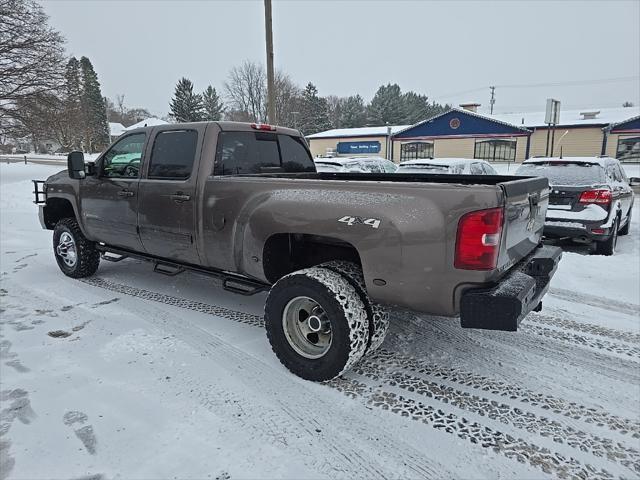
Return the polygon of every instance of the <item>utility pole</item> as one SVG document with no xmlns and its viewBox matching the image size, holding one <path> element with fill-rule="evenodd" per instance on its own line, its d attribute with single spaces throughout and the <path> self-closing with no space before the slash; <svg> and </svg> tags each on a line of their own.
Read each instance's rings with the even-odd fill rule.
<svg viewBox="0 0 640 480">
<path fill-rule="evenodd" d="M 491 92 L 490 107 L 490 114 L 492 115 L 493 113 L 495 101 L 495 86 L 491 86 L 490 88 Z"/>
<path fill-rule="evenodd" d="M 272 7 L 271 0 L 264 0 L 265 10 L 265 21 L 267 65 L 267 97 L 268 123 L 274 125 L 276 124 L 275 111 L 275 91 L 274 70 L 274 66 L 273 62 L 274 58 L 273 49 L 272 21 Z"/>
</svg>

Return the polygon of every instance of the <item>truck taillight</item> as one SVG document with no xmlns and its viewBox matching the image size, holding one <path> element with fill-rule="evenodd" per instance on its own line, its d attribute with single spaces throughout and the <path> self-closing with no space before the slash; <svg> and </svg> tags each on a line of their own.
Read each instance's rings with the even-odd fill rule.
<svg viewBox="0 0 640 480">
<path fill-rule="evenodd" d="M 594 190 L 589 190 L 582 192 L 579 199 L 579 203 L 590 204 L 590 203 L 601 204 L 610 204 L 612 197 L 611 191 L 606 189 L 596 189 Z"/>
<path fill-rule="evenodd" d="M 455 268 L 469 270 L 490 270 L 495 269 L 497 262 L 503 225 L 503 208 L 494 208 L 470 212 L 462 216 L 458 224 L 454 264 Z"/>
<path fill-rule="evenodd" d="M 266 124 L 261 124 L 253 123 L 249 126 L 254 129 L 258 130 L 271 131 L 275 131 L 276 127 L 272 125 Z"/>
</svg>

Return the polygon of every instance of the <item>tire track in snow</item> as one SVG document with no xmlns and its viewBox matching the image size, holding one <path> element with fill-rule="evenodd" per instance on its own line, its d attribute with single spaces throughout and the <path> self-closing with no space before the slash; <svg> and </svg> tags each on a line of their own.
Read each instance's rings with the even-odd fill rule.
<svg viewBox="0 0 640 480">
<path fill-rule="evenodd" d="M 557 298 L 571 302 L 588 305 L 610 311 L 612 310 L 621 313 L 634 316 L 640 316 L 640 306 L 625 302 L 589 294 L 584 294 L 556 287 L 550 289 L 548 293 Z"/>
<path fill-rule="evenodd" d="M 531 404 L 561 415 L 601 426 L 606 426 L 611 430 L 626 434 L 630 433 L 634 438 L 640 438 L 640 422 L 619 417 L 610 413 L 581 405 L 558 398 L 534 392 L 525 388 L 490 379 L 481 375 L 462 371 L 455 368 L 425 363 L 415 358 L 398 354 L 382 349 L 375 353 L 375 358 L 381 359 L 385 358 L 390 362 L 401 362 L 403 366 L 411 371 L 432 376 L 455 383 L 485 391 L 525 403 Z M 222 317 L 238 322 L 256 326 L 265 326 L 262 317 L 221 307 L 154 292 L 117 283 L 97 277 L 92 277 L 79 280 L 90 285 L 139 298 Z M 366 355 L 365 359 L 372 358 Z"/>
<path fill-rule="evenodd" d="M 519 328 L 526 332 L 530 332 L 542 336 L 551 338 L 557 341 L 578 345 L 582 347 L 592 348 L 598 350 L 614 353 L 626 356 L 635 361 L 640 360 L 640 346 L 627 345 L 569 332 L 565 330 L 563 331 L 551 328 L 538 326 L 529 324 L 524 324 Z"/>
<path fill-rule="evenodd" d="M 539 313 L 531 313 L 527 318 L 527 322 L 531 322 L 560 328 L 560 329 L 595 335 L 607 338 L 613 340 L 619 340 L 630 343 L 636 344 L 640 344 L 640 334 L 632 332 L 628 332 L 592 324 L 579 322 L 572 320 Z"/>
<path fill-rule="evenodd" d="M 445 403 L 450 404 L 456 407 L 515 427 L 551 439 L 558 444 L 566 444 L 571 447 L 620 464 L 640 474 L 640 451 L 625 446 L 618 442 L 577 430 L 572 427 L 563 425 L 558 422 L 515 407 L 428 380 L 409 375 L 402 371 L 402 364 L 395 362 L 381 361 L 374 355 L 369 361 L 356 366 L 353 371 L 358 374 L 375 381 L 381 381 L 391 386 Z M 392 365 L 397 368 L 391 370 Z"/>
<path fill-rule="evenodd" d="M 454 414 L 445 414 L 441 410 L 437 410 L 440 419 L 454 419 L 454 423 L 469 426 L 457 432 L 460 438 L 468 439 L 473 443 L 481 443 L 484 448 L 492 447 L 498 452 L 503 453 L 509 458 L 514 458 L 522 462 L 526 461 L 548 473 L 554 473 L 561 476 L 569 475 L 584 478 L 612 478 L 611 474 L 604 470 L 599 470 L 589 465 L 584 465 L 572 458 L 567 459 L 563 456 L 520 439 L 515 439 L 511 436 L 473 422 L 472 423 L 462 417 L 459 422 Z M 103 279 L 92 279 L 95 281 L 84 281 L 89 284 L 121 293 L 145 299 L 211 314 L 253 325 L 260 325 L 259 316 L 252 315 L 249 323 L 242 315 L 249 315 L 222 307 L 215 306 L 114 283 Z M 424 413 L 417 417 L 432 419 L 424 423 L 433 423 L 434 428 L 443 428 L 449 433 L 455 433 L 449 421 L 447 426 L 434 421 L 433 412 L 437 411 L 414 400 L 391 392 L 378 391 L 378 401 L 368 402 L 373 406 L 385 409 L 416 419 L 415 411 L 422 409 Z M 625 459 L 633 455 L 637 460 L 637 452 L 628 449 L 620 444 L 614 444 L 611 440 L 592 437 L 588 447 L 575 440 L 567 442 L 571 447 L 589 451 L 597 456 L 604 456 L 612 461 L 617 461 L 624 466 L 640 471 L 639 462 Z M 330 386 L 350 395 L 362 396 L 369 388 L 365 386 L 358 386 L 358 382 L 343 378 L 326 383 Z M 424 385 L 430 383 L 415 377 L 405 375 L 402 380 Z M 373 357 L 374 362 L 386 357 L 395 357 L 392 353 L 383 351 Z M 565 427 L 564 433 L 575 433 L 578 437 L 590 435 Z M 599 412 L 582 406 L 577 406 L 579 410 L 590 414 Z M 526 429 L 522 420 L 516 421 L 512 417 L 512 423 L 517 427 Z M 475 400 L 491 404 L 491 401 L 474 395 Z M 430 382 L 443 392 L 449 387 Z M 615 420 L 616 417 L 600 412 L 599 417 L 613 417 L 606 420 Z M 402 363 L 412 365 L 408 358 L 403 358 Z M 555 426 L 557 422 L 547 421 L 546 426 Z M 515 415 L 522 415 L 520 410 L 514 408 Z M 558 411 L 557 405 L 552 411 L 574 417 Z M 401 386 L 400 378 L 395 378 L 396 384 Z M 239 352 L 240 357 L 245 358 L 246 354 Z M 365 367 L 361 367 L 360 372 L 366 372 Z M 607 421 L 607 425 L 613 430 L 611 423 Z M 450 398 L 444 403 L 453 403 Z M 357 388 L 350 388 L 351 383 Z M 512 408 L 504 404 L 507 409 Z M 598 442 L 604 444 L 599 447 Z M 502 396 L 507 395 L 503 391 Z M 474 431 L 477 436 L 473 436 Z"/>
<path fill-rule="evenodd" d="M 98 277 L 87 277 L 89 278 L 79 279 L 83 283 L 115 292 L 177 307 L 211 315 L 223 317 L 237 322 L 249 325 L 263 327 L 264 321 L 262 316 L 236 311 L 222 307 L 155 292 L 126 285 L 117 283 Z"/>
<path fill-rule="evenodd" d="M 396 314 L 392 316 L 392 332 L 400 331 L 400 335 L 410 335 L 415 346 L 423 342 L 432 352 L 440 349 L 447 354 L 457 350 L 468 358 L 476 350 L 477 361 L 482 363 L 488 355 L 498 359 L 510 350 L 519 355 L 531 355 L 555 362 L 559 365 L 571 365 L 586 369 L 625 382 L 640 382 L 640 372 L 636 363 L 616 355 L 612 355 L 603 350 L 587 348 L 576 349 L 573 344 L 566 342 L 553 342 L 545 341 L 547 337 L 530 332 L 513 333 L 475 330 L 472 334 L 449 321 L 445 321 L 440 317 L 422 317 L 413 313 L 397 312 L 403 315 L 399 318 Z M 396 342 L 394 336 L 388 336 L 390 342 Z"/>
<path fill-rule="evenodd" d="M 177 339 L 183 338 L 188 329 L 192 331 L 187 344 L 209 359 L 228 363 L 230 358 L 242 372 L 236 380 L 261 393 L 272 392 L 290 398 L 295 397 L 303 399 L 295 405 L 277 401 L 277 407 L 259 400 L 270 396 L 259 395 L 256 400 L 246 398 L 245 394 L 227 391 L 228 385 L 215 385 L 215 378 L 198 378 L 194 372 L 188 369 L 181 370 L 180 378 L 186 383 L 185 390 L 200 400 L 201 404 L 215 413 L 226 412 L 247 429 L 261 436 L 267 443 L 278 443 L 297 450 L 302 458 L 310 459 L 313 467 L 333 478 L 393 478 L 399 469 L 404 469 L 403 476 L 427 478 L 454 476 L 443 467 L 430 460 L 412 447 L 378 430 L 376 425 L 369 426 L 351 422 L 345 417 L 338 423 L 342 426 L 349 425 L 349 429 L 331 432 L 319 419 L 342 416 L 339 412 L 318 402 L 316 394 L 300 380 L 284 375 L 278 364 L 276 369 L 195 325 L 175 322 L 175 317 L 164 312 L 157 312 L 146 319 L 160 331 L 170 333 Z M 97 282 L 83 282 L 124 294 L 161 303 L 197 311 L 255 326 L 258 316 L 148 291 L 104 280 Z M 369 456 L 369 449 L 353 442 L 352 434 L 371 440 L 373 430 L 379 443 L 386 446 L 383 455 Z M 301 438 L 306 440 L 289 444 L 286 438 Z M 314 415 L 309 415 L 309 405 L 314 405 Z"/>
<path fill-rule="evenodd" d="M 415 358 L 380 349 L 371 357 L 366 358 L 391 367 L 399 367 L 407 370 L 412 373 L 425 375 L 463 386 L 486 392 L 540 408 L 559 415 L 597 425 L 636 439 L 640 438 L 640 423 L 636 420 L 625 419 L 615 415 L 560 398 L 532 391 L 516 385 L 494 380 L 484 376 L 468 372 L 455 368 L 432 364 Z"/>
<path fill-rule="evenodd" d="M 372 387 L 358 381 L 340 378 L 327 383 L 353 399 L 363 398 L 367 405 L 389 411 L 414 421 L 418 421 L 472 443 L 523 463 L 527 463 L 557 478 L 604 479 L 613 479 L 613 475 L 605 470 L 589 465 L 584 465 L 575 460 L 502 432 L 433 407 L 399 394 Z"/>
</svg>

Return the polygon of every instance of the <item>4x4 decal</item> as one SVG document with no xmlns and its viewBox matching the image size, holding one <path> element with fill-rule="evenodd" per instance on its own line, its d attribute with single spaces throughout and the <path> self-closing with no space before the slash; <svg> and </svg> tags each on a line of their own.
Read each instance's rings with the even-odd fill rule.
<svg viewBox="0 0 640 480">
<path fill-rule="evenodd" d="M 350 226 L 361 224 L 370 226 L 375 229 L 379 228 L 381 221 L 380 219 L 372 218 L 364 219 L 358 216 L 345 216 L 337 220 L 340 222 L 345 223 Z"/>
</svg>

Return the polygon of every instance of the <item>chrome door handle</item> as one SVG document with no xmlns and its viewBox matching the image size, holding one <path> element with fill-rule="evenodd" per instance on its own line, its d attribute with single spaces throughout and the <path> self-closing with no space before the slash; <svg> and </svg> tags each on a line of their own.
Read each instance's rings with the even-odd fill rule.
<svg viewBox="0 0 640 480">
<path fill-rule="evenodd" d="M 185 194 L 180 193 L 170 194 L 170 198 L 175 201 L 179 202 L 183 202 L 188 201 L 192 198 L 190 197 L 192 196 Z"/>
<path fill-rule="evenodd" d="M 134 192 L 130 191 L 125 189 L 118 192 L 117 195 L 123 197 L 132 197 L 134 196 Z"/>
</svg>

